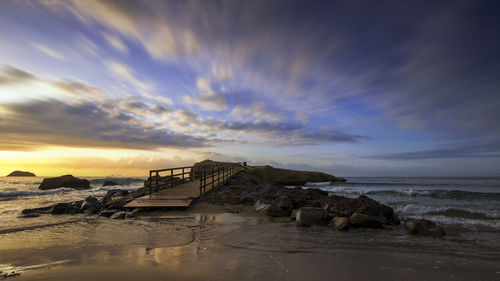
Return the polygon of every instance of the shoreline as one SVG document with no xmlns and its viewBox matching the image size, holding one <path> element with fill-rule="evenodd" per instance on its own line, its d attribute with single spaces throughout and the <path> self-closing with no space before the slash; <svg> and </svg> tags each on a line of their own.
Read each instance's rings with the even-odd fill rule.
<svg viewBox="0 0 500 281">
<path fill-rule="evenodd" d="M 135 219 L 125 220 L 115 220 L 99 219 L 97 223 L 72 224 L 60 227 L 48 227 L 37 234 L 55 234 L 65 230 L 70 231 L 86 229 L 92 233 L 107 225 L 114 224 L 120 228 L 139 232 L 126 242 L 120 241 L 120 234 L 113 242 L 102 236 L 98 239 L 75 242 L 65 245 L 65 241 L 55 241 L 57 245 L 46 244 L 35 247 L 0 249 L 0 265 L 9 262 L 14 268 L 33 267 L 21 273 L 20 280 L 85 280 L 89 278 L 132 280 L 139 276 L 144 280 L 171 279 L 180 280 L 197 280 L 201 279 L 220 280 L 302 280 L 315 276 L 315 281 L 334 276 L 343 280 L 370 280 L 393 279 L 420 280 L 422 273 L 429 280 L 493 280 L 499 276 L 494 257 L 480 257 L 443 251 L 436 242 L 446 243 L 441 239 L 426 237 L 411 237 L 406 239 L 406 248 L 400 242 L 393 245 L 386 243 L 399 235 L 393 231 L 383 230 L 360 230 L 355 233 L 339 232 L 323 226 L 306 228 L 297 226 L 280 218 L 276 219 L 262 215 L 245 206 L 223 206 L 197 201 L 190 210 L 156 211 L 142 214 Z M 174 244 L 165 245 L 165 237 L 154 236 L 154 230 L 146 234 L 130 226 L 150 223 L 154 226 L 178 231 L 170 239 L 177 237 Z M 34 235 L 16 235 L 12 233 L 10 238 L 18 241 L 26 238 L 37 239 Z M 191 231 L 193 237 L 184 241 L 178 236 L 189 236 Z M 234 213 L 235 208 L 241 208 L 240 212 Z M 436 249 L 427 248 L 435 244 Z M 47 266 L 36 267 L 39 263 Z"/>
</svg>

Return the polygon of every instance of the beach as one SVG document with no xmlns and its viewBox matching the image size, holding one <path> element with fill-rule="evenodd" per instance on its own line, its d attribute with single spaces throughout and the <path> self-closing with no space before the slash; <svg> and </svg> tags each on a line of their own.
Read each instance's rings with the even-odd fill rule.
<svg viewBox="0 0 500 281">
<path fill-rule="evenodd" d="M 36 189 L 42 178 L 3 178 L 0 238 L 0 271 L 21 275 L 9 277 L 24 280 L 156 280 L 161 279 L 188 280 L 321 280 L 334 278 L 340 280 L 421 280 L 422 275 L 428 280 L 498 280 L 500 256 L 498 221 L 496 217 L 496 179 L 461 180 L 463 186 L 457 185 L 457 179 L 352 178 L 344 183 L 306 183 L 302 189 L 319 188 L 331 194 L 355 198 L 360 195 L 365 194 L 393 207 L 403 217 L 426 217 L 438 222 L 446 229 L 446 236 L 440 237 L 409 235 L 402 225 L 389 226 L 384 229 L 353 228 L 347 231 L 339 231 L 327 226 L 301 227 L 287 217 L 272 217 L 256 212 L 253 204 L 212 204 L 209 199 L 219 198 L 218 193 L 202 198 L 186 209 L 156 210 L 138 213 L 132 218 L 117 220 L 89 214 L 57 215 L 44 214 L 36 217 L 19 218 L 21 210 L 80 199 L 90 195 L 100 198 L 113 189 L 135 190 L 141 186 L 144 179 L 138 178 L 113 179 L 120 185 L 102 188 L 105 178 L 89 178 L 92 188 L 88 190 L 59 189 L 44 191 Z M 468 214 L 463 213 L 474 206 L 483 206 Z M 463 211 L 455 212 L 445 211 L 461 207 Z"/>
<path fill-rule="evenodd" d="M 300 227 L 281 218 L 273 219 L 256 213 L 248 206 L 220 206 L 199 202 L 187 211 L 151 212 L 132 220 L 84 219 L 79 222 L 2 235 L 0 246 L 0 264 L 8 264 L 15 270 L 20 272 L 19 280 L 138 280 L 253 280 L 321 280 L 334 278 L 340 280 L 420 280 L 423 274 L 427 280 L 498 280 L 498 249 L 474 249 L 457 241 L 427 237 L 411 237 L 402 232 L 378 230 L 358 230 L 347 232 L 336 231 L 325 227 Z M 234 213 L 235 207 L 240 213 Z"/>
</svg>

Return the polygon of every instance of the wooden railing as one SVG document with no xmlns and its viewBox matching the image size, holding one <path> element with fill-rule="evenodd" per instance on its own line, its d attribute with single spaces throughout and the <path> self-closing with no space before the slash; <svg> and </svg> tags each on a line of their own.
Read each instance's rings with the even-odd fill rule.
<svg viewBox="0 0 500 281">
<path fill-rule="evenodd" d="M 206 191 L 206 185 L 212 185 L 212 187 L 219 186 L 224 183 L 235 173 L 237 168 L 244 165 L 241 163 L 226 163 L 216 162 L 212 164 L 190 166 L 153 170 L 149 170 L 149 177 L 146 183 L 149 190 L 149 194 L 151 197 L 152 192 L 167 188 L 173 187 L 179 184 L 200 180 L 200 194 Z"/>
</svg>

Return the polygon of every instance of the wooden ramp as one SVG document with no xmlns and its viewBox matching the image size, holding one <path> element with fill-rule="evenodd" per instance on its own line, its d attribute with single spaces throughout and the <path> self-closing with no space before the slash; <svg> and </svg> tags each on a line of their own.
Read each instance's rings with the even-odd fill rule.
<svg viewBox="0 0 500 281">
<path fill-rule="evenodd" d="M 128 208 L 151 208 L 174 207 L 189 207 L 193 201 L 205 192 L 222 185 L 230 179 L 235 174 L 243 168 L 237 167 L 219 166 L 217 167 L 208 169 L 200 172 L 198 175 L 194 176 L 190 173 L 192 177 L 188 182 L 164 188 L 149 195 L 145 195 L 130 202 L 123 207 Z M 149 185 L 154 188 L 154 181 L 149 180 Z M 183 167 L 183 174 L 187 174 L 184 171 Z"/>
</svg>

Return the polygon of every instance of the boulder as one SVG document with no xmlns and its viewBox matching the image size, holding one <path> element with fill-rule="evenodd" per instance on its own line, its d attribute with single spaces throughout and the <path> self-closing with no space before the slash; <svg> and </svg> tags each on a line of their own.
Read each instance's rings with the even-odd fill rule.
<svg viewBox="0 0 500 281">
<path fill-rule="evenodd" d="M 328 224 L 328 213 L 325 209 L 321 208 L 307 207 L 302 207 L 297 211 L 296 218 L 297 224 L 303 226 L 319 225 L 323 225 Z"/>
<path fill-rule="evenodd" d="M 348 217 L 335 217 L 330 221 L 329 226 L 338 230 L 340 230 L 344 231 L 349 229 L 351 225 Z"/>
<path fill-rule="evenodd" d="M 35 177 L 37 176 L 33 173 L 25 171 L 13 171 L 13 172 L 6 176 L 9 177 Z"/>
<path fill-rule="evenodd" d="M 73 175 L 65 175 L 60 177 L 46 178 L 43 180 L 39 187 L 39 189 L 44 190 L 55 189 L 63 187 L 69 188 L 80 189 L 88 189 L 90 188 L 90 184 L 88 180 L 84 179 L 80 179 L 72 176 Z"/>
<path fill-rule="evenodd" d="M 355 212 L 349 219 L 350 224 L 355 227 L 372 228 L 382 228 L 382 225 L 388 221 L 383 217 L 378 217 L 359 213 Z"/>
<path fill-rule="evenodd" d="M 98 215 L 109 218 L 110 217 L 119 211 L 117 210 L 107 210 L 103 211 Z"/>
<path fill-rule="evenodd" d="M 44 214 L 51 213 L 53 206 L 47 206 L 45 207 L 41 207 L 37 208 L 27 209 L 22 210 L 22 214 L 24 215 L 31 214 Z"/>
<path fill-rule="evenodd" d="M 81 207 L 83 203 L 83 201 L 74 201 L 76 202 L 72 202 L 58 203 L 53 206 L 51 210 L 51 214 L 57 215 L 60 214 L 74 214 L 81 213 Z"/>
<path fill-rule="evenodd" d="M 244 204 L 254 204 L 256 200 L 256 193 L 250 193 L 246 192 L 242 194 L 241 199 L 241 203 Z"/>
<path fill-rule="evenodd" d="M 421 235 L 429 235 L 439 237 L 444 236 L 445 234 L 444 228 L 439 226 L 435 223 L 429 220 L 425 219 L 407 219 L 404 224 L 405 228 L 410 234 Z"/>
<path fill-rule="evenodd" d="M 111 199 L 109 202 L 108 200 L 104 206 L 105 209 L 117 209 L 119 210 L 123 208 L 123 206 L 127 204 L 128 202 L 128 200 L 124 198 L 118 198 L 114 199 Z"/>
<path fill-rule="evenodd" d="M 293 201 L 287 196 L 282 196 L 277 200 L 276 205 L 279 207 L 285 210 L 292 211 L 294 207 Z"/>
<path fill-rule="evenodd" d="M 17 217 L 19 218 L 30 218 L 39 217 L 42 215 L 38 213 L 31 213 L 29 214 L 24 214 L 20 216 Z"/>
<path fill-rule="evenodd" d="M 115 189 L 113 190 L 109 190 L 103 198 L 102 198 L 101 203 L 105 208 L 109 208 L 106 206 L 112 201 L 119 198 L 123 198 L 128 196 L 129 194 L 130 193 L 126 190 Z"/>
<path fill-rule="evenodd" d="M 106 180 L 105 182 L 104 180 L 103 187 L 108 186 L 114 186 L 119 184 L 113 181 Z"/>
<path fill-rule="evenodd" d="M 109 218 L 113 219 L 122 219 L 133 218 L 134 216 L 133 214 L 123 211 L 119 211 L 121 212 L 118 212 L 114 214 Z"/>
<path fill-rule="evenodd" d="M 101 208 L 101 205 L 98 199 L 92 196 L 88 196 L 84 201 L 81 207 L 81 211 L 87 213 L 95 214 L 99 212 Z"/>
<path fill-rule="evenodd" d="M 255 203 L 254 207 L 257 212 L 270 216 L 275 217 L 279 217 L 288 216 L 289 214 L 288 212 L 275 205 L 274 203 L 266 203 L 260 200 L 259 200 Z"/>
<path fill-rule="evenodd" d="M 292 221 L 295 221 L 297 216 L 297 213 L 299 209 L 295 209 L 291 212 L 290 216 L 290 220 Z"/>
</svg>

